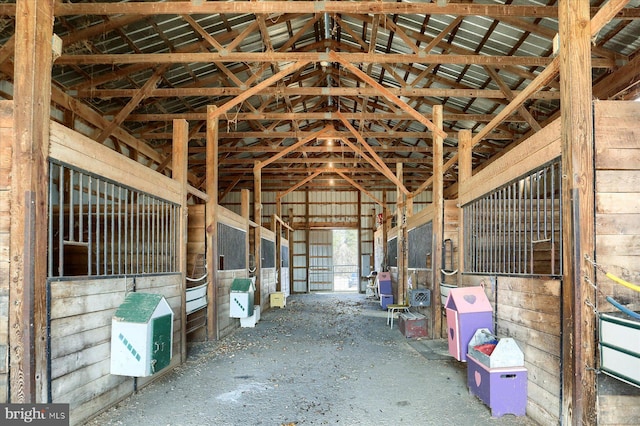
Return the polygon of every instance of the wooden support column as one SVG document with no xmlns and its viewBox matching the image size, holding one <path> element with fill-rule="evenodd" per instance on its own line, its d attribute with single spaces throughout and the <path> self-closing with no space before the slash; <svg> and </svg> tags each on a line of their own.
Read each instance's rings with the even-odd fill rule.
<svg viewBox="0 0 640 426">
<path fill-rule="evenodd" d="M 276 291 L 281 291 L 282 287 L 281 281 L 282 277 L 281 244 L 282 246 L 282 226 L 279 221 L 274 218 L 273 229 L 275 233 L 276 255 Z M 276 214 L 277 218 L 281 218 L 281 198 L 276 195 Z"/>
<path fill-rule="evenodd" d="M 305 240 L 305 254 L 306 276 L 306 293 L 310 293 L 310 278 L 309 274 L 310 264 L 310 236 L 309 213 L 309 203 L 310 199 L 308 190 L 305 190 L 305 216 L 304 220 Z"/>
<path fill-rule="evenodd" d="M 377 218 L 376 209 L 372 207 L 371 212 L 371 234 L 372 236 L 371 247 L 370 270 L 365 272 L 367 272 L 367 276 L 371 274 L 372 271 L 377 271 L 376 263 L 375 258 L 376 260 L 376 246 L 375 235 L 377 228 Z"/>
<path fill-rule="evenodd" d="M 209 278 L 207 297 L 208 301 L 207 316 L 207 336 L 209 340 L 219 339 L 218 320 L 218 305 L 217 301 L 218 275 L 217 221 L 218 191 L 218 153 L 219 149 L 218 142 L 219 119 L 217 118 L 215 106 L 208 106 L 207 110 L 206 149 L 206 192 L 209 198 L 206 203 L 205 211 L 206 235 L 206 259 Z"/>
<path fill-rule="evenodd" d="M 282 270 L 281 259 L 282 230 L 280 222 L 276 219 L 280 217 L 274 214 L 272 217 L 272 229 L 275 234 L 275 256 L 276 278 L 276 290 L 277 292 L 281 291 L 281 274 Z"/>
<path fill-rule="evenodd" d="M 254 221 L 257 225 L 254 229 L 254 254 L 256 270 L 255 271 L 255 281 L 256 291 L 255 296 L 257 301 L 261 304 L 261 281 L 260 283 L 261 275 L 261 237 L 262 215 L 262 201 L 261 178 L 261 168 L 259 167 L 259 163 L 256 162 L 253 169 L 254 179 Z"/>
<path fill-rule="evenodd" d="M 434 291 L 433 300 L 438 302 L 440 301 L 439 290 L 439 285 L 442 280 L 441 266 L 442 264 L 442 247 L 444 236 L 444 211 L 443 188 L 443 139 L 439 134 L 433 133 L 433 174 L 432 201 L 434 209 L 434 216 L 432 226 L 432 280 Z M 443 122 L 443 109 L 442 105 L 434 105 L 432 109 L 432 120 L 435 126 L 442 130 Z M 441 330 L 441 316 L 440 309 L 432 309 L 432 337 L 435 330 Z"/>
<path fill-rule="evenodd" d="M 383 209 L 382 210 L 382 239 L 383 239 L 382 243 L 383 251 L 382 264 L 388 266 L 388 243 L 387 245 L 388 238 L 389 222 L 388 218 L 387 195 L 387 191 L 383 189 L 382 194 Z"/>
<path fill-rule="evenodd" d="M 181 187 L 181 202 L 180 215 L 178 225 L 179 231 L 178 242 L 178 267 L 182 277 L 180 294 L 181 300 L 180 307 L 181 328 L 180 332 L 181 336 L 181 346 L 180 350 L 181 362 L 186 362 L 186 302 L 185 298 L 186 292 L 187 250 L 188 236 L 187 228 L 188 212 L 187 202 L 188 190 L 188 153 L 189 129 L 188 122 L 183 119 L 174 119 L 173 124 L 172 165 L 172 178 L 180 183 Z"/>
<path fill-rule="evenodd" d="M 8 310 L 10 403 L 47 402 L 47 315 L 46 296 L 47 268 L 47 234 L 48 159 L 50 119 L 53 16 L 54 0 L 18 0 L 16 9 L 14 79 L 14 140 L 11 163 L 11 214 L 9 252 L 10 259 L 9 274 L 10 281 Z"/>
<path fill-rule="evenodd" d="M 589 0 L 560 0 L 559 7 L 561 119 L 563 229 L 562 339 L 562 404 L 561 423 L 566 425 L 597 424 L 595 361 L 595 315 L 590 305 L 595 302 L 595 291 L 583 278 L 591 273 L 584 255 L 594 258 L 594 198 L 591 57 L 591 32 Z"/>
<path fill-rule="evenodd" d="M 407 250 L 406 213 L 406 207 L 404 198 L 404 194 L 398 187 L 397 192 L 396 207 L 397 227 L 396 225 L 397 234 L 397 258 L 398 280 L 398 285 L 396 303 L 403 304 L 406 298 L 407 284 Z M 403 163 L 396 163 L 396 176 L 399 182 L 403 183 Z"/>
<path fill-rule="evenodd" d="M 247 265 L 247 271 L 249 266 L 249 253 L 250 255 L 249 233 L 251 228 L 250 225 L 250 191 L 247 189 L 241 189 L 241 215 L 245 220 L 245 229 L 247 230 L 245 240 L 245 265 Z M 257 304 L 261 304 L 258 299 Z"/>
<path fill-rule="evenodd" d="M 362 192 L 358 190 L 357 195 L 357 253 L 358 276 L 357 285 L 358 293 L 360 293 L 361 287 L 361 279 L 363 266 L 362 263 L 362 199 Z"/>
<path fill-rule="evenodd" d="M 292 294 L 294 293 L 294 250 L 295 244 L 294 240 L 295 236 L 295 230 L 288 233 L 289 249 L 289 293 Z M 288 212 L 289 224 L 293 229 L 294 221 L 294 217 L 293 208 L 289 208 Z"/>
<path fill-rule="evenodd" d="M 462 192 L 462 188 L 472 176 L 472 148 L 473 146 L 471 130 L 460 130 L 458 136 L 458 147 L 459 151 L 458 162 L 458 193 Z M 464 247 L 465 247 L 463 223 L 463 210 L 461 205 L 459 208 L 459 234 L 458 238 L 459 242 L 458 257 L 458 274 L 457 285 L 462 286 L 462 273 L 464 270 L 464 258 L 465 254 Z"/>
</svg>

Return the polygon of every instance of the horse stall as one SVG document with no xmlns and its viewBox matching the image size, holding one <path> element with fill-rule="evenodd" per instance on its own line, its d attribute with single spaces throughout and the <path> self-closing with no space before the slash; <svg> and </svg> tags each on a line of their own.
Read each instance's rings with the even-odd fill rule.
<svg viewBox="0 0 640 426">
<path fill-rule="evenodd" d="M 49 167 L 48 281 L 47 326 L 49 330 L 47 360 L 50 372 L 46 386 L 46 399 L 52 403 L 69 403 L 71 423 L 76 424 L 123 399 L 184 361 L 185 354 L 183 337 L 184 277 L 181 262 L 180 245 L 184 238 L 180 220 L 186 201 L 179 183 L 52 121 L 51 126 Z M 164 336 L 171 341 L 173 355 L 167 368 L 138 378 L 110 373 L 112 318 L 127 295 L 133 292 L 152 293 L 165 299 L 173 313 L 172 336 Z M 121 344 L 126 346 L 132 362 L 143 352 L 138 341 L 129 341 L 121 334 Z"/>
<path fill-rule="evenodd" d="M 458 203 L 461 207 L 460 239 L 462 272 L 459 283 L 463 286 L 482 285 L 492 305 L 496 336 L 514 338 L 523 352 L 528 375 L 527 415 L 542 424 L 554 424 L 559 422 L 561 393 L 561 352 L 560 323 L 561 319 L 560 220 L 560 120 L 558 119 L 465 181 L 459 183 L 459 196 Z"/>
<path fill-rule="evenodd" d="M 462 219 L 461 239 L 463 272 L 460 283 L 464 286 L 482 285 L 493 307 L 496 335 L 514 339 L 523 352 L 528 375 L 527 415 L 542 424 L 557 423 L 561 415 L 562 385 L 562 234 L 560 118 L 460 184 L 459 197 Z M 637 287 L 640 277 L 638 266 L 640 225 L 640 206 L 638 197 L 640 137 L 637 127 L 640 105 L 636 102 L 596 101 L 594 106 L 595 198 L 595 258 L 578 259 L 593 265 L 593 275 L 584 277 L 584 285 L 595 287 L 594 315 L 610 314 L 619 317 L 626 316 L 610 303 L 610 299 L 629 312 L 640 310 L 640 294 Z M 609 337 L 594 329 L 592 334 L 603 339 L 597 359 L 592 360 L 593 368 L 602 373 L 597 375 L 598 397 L 598 424 L 632 424 L 640 415 L 640 393 L 637 383 L 624 372 L 637 371 L 639 358 L 632 352 L 624 355 L 629 366 L 610 366 L 602 356 L 610 350 Z M 631 324 L 629 332 L 636 333 L 640 326 L 636 319 Z M 604 333 L 612 328 L 605 325 Z"/>
</svg>

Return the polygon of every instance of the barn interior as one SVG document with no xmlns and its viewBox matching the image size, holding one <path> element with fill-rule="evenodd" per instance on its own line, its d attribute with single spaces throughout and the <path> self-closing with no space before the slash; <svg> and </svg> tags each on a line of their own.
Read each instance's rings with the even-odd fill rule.
<svg viewBox="0 0 640 426">
<path fill-rule="evenodd" d="M 640 0 L 237 1 L 118 1 L 8 0 L 0 3 L 0 371 L 0 403 L 69 403 L 72 423 L 82 423 L 185 362 L 189 343 L 223 339 L 243 324 L 232 315 L 234 287 L 247 278 L 253 281 L 255 309 L 264 311 L 300 292 L 367 292 L 374 272 L 390 274 L 392 304 L 408 304 L 413 290 L 429 291 L 431 304 L 413 309 L 426 318 L 429 339 L 447 338 L 448 324 L 442 296 L 452 288 L 482 288 L 491 305 L 491 322 L 497 336 L 514 339 L 522 351 L 529 378 L 526 415 L 540 424 L 637 424 L 640 418 L 638 322 L 633 315 L 640 310 L 640 129 Z M 160 294 L 171 310 L 170 358 L 163 370 L 113 375 L 114 313 L 133 317 L 126 304 L 134 293 Z M 612 344 L 602 332 L 614 325 L 624 337 Z M 155 299 L 148 321 L 167 307 Z"/>
</svg>

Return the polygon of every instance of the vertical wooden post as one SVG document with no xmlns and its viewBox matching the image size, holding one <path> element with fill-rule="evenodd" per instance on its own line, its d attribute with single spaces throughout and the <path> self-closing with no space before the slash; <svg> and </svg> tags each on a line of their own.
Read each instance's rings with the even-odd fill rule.
<svg viewBox="0 0 640 426">
<path fill-rule="evenodd" d="M 358 269 L 357 290 L 360 294 L 361 287 L 360 282 L 361 284 L 362 268 L 363 268 L 362 261 L 362 204 L 362 196 L 361 191 L 357 191 L 357 239 L 356 237 L 357 245 L 357 261 Z"/>
<path fill-rule="evenodd" d="M 382 240 L 383 254 L 382 258 L 383 258 L 382 262 L 388 266 L 388 243 L 387 245 L 388 237 L 388 228 L 389 230 L 388 213 L 389 215 L 387 204 L 387 191 L 383 189 L 382 194 L 383 209 L 382 210 L 383 217 L 382 224 Z"/>
<path fill-rule="evenodd" d="M 261 169 L 259 166 L 259 162 L 256 162 L 253 169 L 254 179 L 254 221 L 257 225 L 254 230 L 254 253 L 256 270 L 255 271 L 255 283 L 256 287 L 255 296 L 257 301 L 261 304 L 262 295 L 261 294 L 261 239 L 262 213 L 262 201 L 261 178 Z"/>
<path fill-rule="evenodd" d="M 181 349 L 180 354 L 182 363 L 186 361 L 186 302 L 185 298 L 186 290 L 187 248 L 188 239 L 187 224 L 188 213 L 187 200 L 188 191 L 187 193 L 188 152 L 189 130 L 187 121 L 183 119 L 174 119 L 173 124 L 172 165 L 172 178 L 180 183 L 181 187 L 181 204 L 179 221 L 178 225 L 179 231 L 178 264 L 179 270 L 182 276 L 180 295 L 181 300 L 180 307 L 181 328 L 180 332 L 181 336 Z"/>
<path fill-rule="evenodd" d="M 17 4 L 16 14 L 14 78 L 14 139 L 11 164 L 12 183 L 11 196 L 10 253 L 11 262 L 9 269 L 10 282 L 8 307 L 10 356 L 9 361 L 10 403 L 31 403 L 47 401 L 47 309 L 46 304 L 47 260 L 47 235 L 48 157 L 50 121 L 53 18 L 53 0 L 19 0 Z"/>
<path fill-rule="evenodd" d="M 245 263 L 248 272 L 249 264 L 249 252 L 250 248 L 249 237 L 249 233 L 251 229 L 250 224 L 250 193 L 248 189 L 241 189 L 241 216 L 244 218 L 245 222 L 246 235 L 245 240 Z M 259 300 L 256 300 L 257 304 L 261 304 Z"/>
<path fill-rule="evenodd" d="M 276 291 L 282 291 L 282 265 L 281 256 L 282 234 L 282 225 L 278 220 L 274 220 L 273 227 L 275 234 L 276 256 Z M 280 194 L 276 194 L 276 216 L 280 219 L 282 219 L 281 212 L 281 199 L 279 195 Z"/>
<path fill-rule="evenodd" d="M 589 304 L 595 301 L 594 289 L 582 280 L 589 273 L 584 255 L 594 256 L 594 198 L 592 106 L 590 4 L 588 0 L 560 0 L 559 5 L 560 66 L 562 171 L 563 233 L 562 338 L 562 404 L 561 423 L 566 424 L 597 424 L 596 402 L 595 351 L 595 316 Z"/>
<path fill-rule="evenodd" d="M 434 291 L 434 296 L 433 300 L 439 303 L 432 306 L 439 306 L 440 297 L 439 294 L 439 285 L 442 279 L 441 267 L 442 263 L 442 247 L 444 235 L 444 211 L 443 188 L 443 138 L 436 133 L 433 133 L 433 172 L 432 201 L 434 209 L 434 217 L 432 225 L 432 280 Z M 432 121 L 440 130 L 443 126 L 443 109 L 442 105 L 434 105 L 432 109 Z M 435 330 L 441 330 L 441 314 L 440 309 L 433 308 L 432 311 L 432 337 Z"/>
<path fill-rule="evenodd" d="M 209 278 L 207 298 L 208 298 L 207 319 L 207 335 L 209 340 L 219 339 L 218 320 L 218 305 L 217 301 L 218 273 L 217 222 L 218 190 L 218 136 L 219 122 L 218 118 L 214 115 L 217 108 L 216 106 L 208 106 L 207 110 L 208 116 L 206 134 L 206 192 L 209 197 L 206 204 L 205 213 L 206 232 L 207 236 L 206 245 L 206 255 L 207 267 Z"/>
<path fill-rule="evenodd" d="M 294 238 L 295 238 L 294 217 L 293 208 L 289 208 L 288 213 L 289 220 L 289 224 L 294 230 L 289 233 L 289 293 L 292 294 L 294 293 L 294 251 L 295 245 Z"/>
<path fill-rule="evenodd" d="M 458 163 L 458 191 L 459 195 L 463 191 L 463 187 L 472 176 L 472 135 L 471 130 L 460 130 L 458 136 L 458 148 L 459 152 Z M 464 258 L 465 254 L 464 249 L 465 245 L 464 234 L 464 219 L 462 205 L 459 208 L 459 224 L 458 247 L 458 267 L 457 282 L 458 286 L 462 285 L 462 273 L 464 270 Z"/>
<path fill-rule="evenodd" d="M 407 267 L 406 262 L 407 258 L 406 223 L 406 206 L 404 200 L 404 193 L 397 187 L 396 194 L 396 210 L 397 224 L 396 228 L 397 234 L 397 258 L 398 280 L 398 285 L 396 303 L 403 304 L 405 300 L 407 288 Z M 399 181 L 403 183 L 403 163 L 396 163 L 396 175 Z"/>
<path fill-rule="evenodd" d="M 367 271 L 367 276 L 371 274 L 372 271 L 377 271 L 376 263 L 375 258 L 376 260 L 376 246 L 375 235 L 377 228 L 377 218 L 376 209 L 372 207 L 371 212 L 371 218 L 372 222 L 371 231 L 371 235 L 373 236 L 371 244 L 371 253 L 370 266 L 372 270 Z"/>
</svg>

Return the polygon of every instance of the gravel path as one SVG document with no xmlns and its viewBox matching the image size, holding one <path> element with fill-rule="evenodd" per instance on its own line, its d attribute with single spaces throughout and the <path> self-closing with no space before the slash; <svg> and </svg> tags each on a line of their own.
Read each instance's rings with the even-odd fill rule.
<svg viewBox="0 0 640 426">
<path fill-rule="evenodd" d="M 468 391 L 466 385 L 466 366 L 446 354 L 446 341 L 416 340 L 404 338 L 395 325 L 392 331 L 386 324 L 386 315 L 377 303 L 357 294 L 315 294 L 290 296 L 284 309 L 275 308 L 263 313 L 255 328 L 240 328 L 221 341 L 198 344 L 190 348 L 188 361 L 167 375 L 88 423 L 93 426 L 114 425 L 329 425 L 536 425 L 530 419 L 508 415 L 491 419 L 490 409 Z"/>
</svg>

